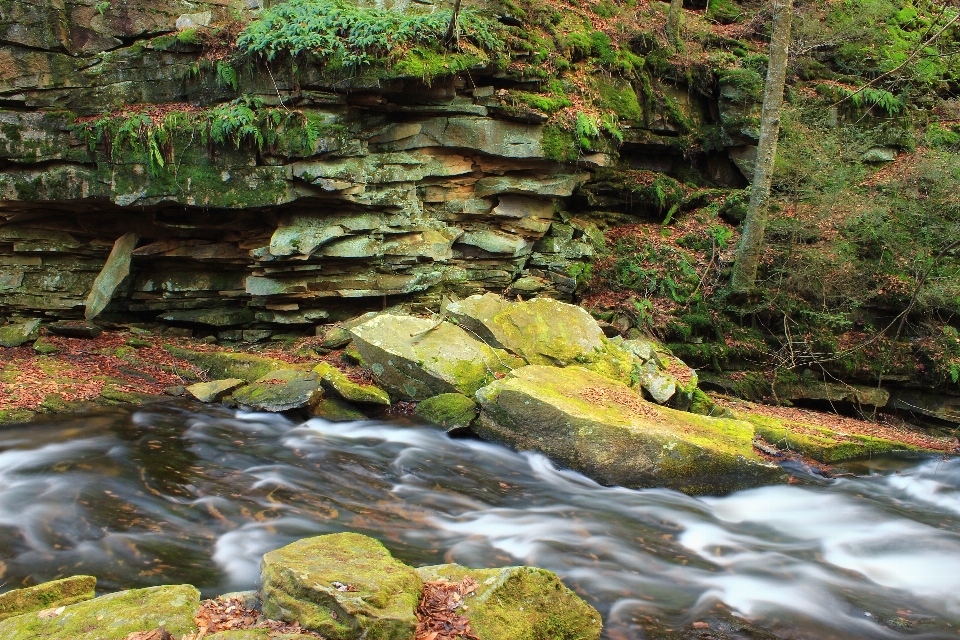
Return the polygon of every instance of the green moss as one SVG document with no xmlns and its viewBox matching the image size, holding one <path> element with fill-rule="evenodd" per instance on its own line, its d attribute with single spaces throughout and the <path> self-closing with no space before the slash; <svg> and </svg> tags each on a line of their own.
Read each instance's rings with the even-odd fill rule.
<svg viewBox="0 0 960 640">
<path fill-rule="evenodd" d="M 324 398 L 318 402 L 311 404 L 310 409 L 311 415 L 333 422 L 349 422 L 353 421 L 366 420 L 367 416 L 358 409 L 349 403 L 339 398 Z"/>
<path fill-rule="evenodd" d="M 0 620 L 36 611 L 70 605 L 95 598 L 96 577 L 90 576 L 73 576 L 21 589 L 12 590 L 0 595 Z"/>
<path fill-rule="evenodd" d="M 449 430 L 469 427 L 477 417 L 477 404 L 471 398 L 461 394 L 452 393 L 438 395 L 420 402 L 415 409 L 415 414 L 432 424 L 444 427 Z"/>
<path fill-rule="evenodd" d="M 342 533 L 304 539 L 265 555 L 262 564 L 263 591 L 263 614 L 269 618 L 298 621 L 302 627 L 316 631 L 330 640 L 348 640 L 361 637 L 371 640 L 390 640 L 413 637 L 417 623 L 415 612 L 422 587 L 422 581 L 414 570 L 392 557 L 379 541 L 359 534 Z M 354 591 L 339 591 L 335 583 L 351 585 Z"/>
<path fill-rule="evenodd" d="M 173 355 L 196 365 L 206 371 L 210 378 L 217 379 L 238 378 L 249 382 L 253 382 L 275 371 L 283 369 L 290 369 L 293 365 L 284 361 L 243 353 L 220 351 L 193 351 L 170 345 L 162 346 Z"/>
<path fill-rule="evenodd" d="M 494 569 L 475 569 L 450 564 L 420 568 L 416 570 L 424 581 L 443 580 L 459 582 L 468 576 L 479 583 L 478 589 L 464 600 L 456 612 L 470 619 L 471 627 L 481 640 L 595 640 L 599 638 L 602 628 L 601 618 L 598 612 L 564 585 L 553 572 L 531 567 L 510 567 Z"/>
<path fill-rule="evenodd" d="M 635 90 L 629 82 L 598 77 L 597 82 L 602 107 L 609 109 L 616 113 L 619 118 L 636 122 L 643 122 L 644 114 Z"/>
<path fill-rule="evenodd" d="M 119 592 L 67 606 L 63 612 L 53 617 L 38 617 L 36 613 L 29 613 L 0 621 L 0 635 L 7 640 L 33 640 L 41 637 L 47 640 L 86 640 L 121 639 L 134 632 L 154 629 L 162 625 L 175 637 L 197 631 L 193 618 L 199 607 L 199 592 L 190 585 L 145 588 Z"/>
<path fill-rule="evenodd" d="M 805 456 L 824 463 L 831 463 L 885 453 L 901 451 L 924 451 L 921 447 L 896 440 L 860 435 L 846 434 L 820 426 L 750 414 L 741 417 L 754 425 L 757 434 L 773 446 L 788 451 L 795 451 Z"/>
<path fill-rule="evenodd" d="M 384 405 L 390 405 L 390 399 L 387 393 L 375 385 L 363 385 L 350 381 L 347 376 L 328 363 L 322 363 L 316 366 L 313 370 L 319 377 L 324 387 L 333 391 L 342 398 L 351 402 Z"/>
<path fill-rule="evenodd" d="M 18 409 L 10 409 L 8 410 L 0 410 L 0 425 L 7 424 L 21 423 L 30 421 L 35 414 L 33 411 Z"/>
<path fill-rule="evenodd" d="M 542 130 L 542 140 L 541 145 L 547 158 L 560 162 L 570 162 L 575 161 L 579 158 L 580 150 L 578 146 L 573 132 L 565 130 L 556 124 L 546 124 Z"/>
</svg>

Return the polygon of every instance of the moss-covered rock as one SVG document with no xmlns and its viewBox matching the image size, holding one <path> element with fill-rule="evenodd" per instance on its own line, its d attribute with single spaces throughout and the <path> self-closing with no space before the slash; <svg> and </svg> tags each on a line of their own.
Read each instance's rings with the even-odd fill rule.
<svg viewBox="0 0 960 640">
<path fill-rule="evenodd" d="M 199 606 L 199 591 L 191 585 L 175 585 L 123 591 L 60 608 L 25 614 L 0 621 L 0 637 L 10 640 L 122 640 L 133 631 L 148 631 L 163 626 L 176 637 L 197 631 L 193 620 Z"/>
<path fill-rule="evenodd" d="M 248 382 L 253 382 L 273 371 L 292 368 L 289 362 L 256 355 L 223 351 L 195 351 L 170 345 L 164 345 L 165 349 L 175 356 L 183 359 L 204 369 L 211 378 L 219 379 L 238 378 Z"/>
<path fill-rule="evenodd" d="M 554 573 L 543 569 L 520 566 L 489 569 L 473 569 L 454 564 L 418 568 L 417 572 L 425 582 L 440 580 L 459 582 L 468 577 L 477 581 L 479 585 L 476 591 L 466 597 L 456 612 L 467 617 L 475 634 L 482 640 L 595 640 L 599 638 L 602 628 L 601 616 L 595 609 L 565 586 Z"/>
<path fill-rule="evenodd" d="M 356 533 L 341 533 L 304 539 L 265 555 L 261 565 L 263 612 L 268 618 L 299 622 L 302 627 L 315 631 L 331 640 L 406 640 L 414 636 L 417 623 L 416 610 L 423 583 L 415 570 L 392 557 L 379 541 Z"/>
<path fill-rule="evenodd" d="M 15 323 L 0 327 L 0 346 L 5 347 L 15 347 L 20 346 L 31 340 L 39 327 L 40 323 L 40 319 L 32 319 L 24 322 Z"/>
<path fill-rule="evenodd" d="M 780 468 L 764 461 L 752 450 L 753 425 L 742 421 L 706 417 L 650 404 L 628 387 L 585 369 L 527 366 L 476 392 L 483 411 L 472 429 L 482 437 L 522 450 L 539 450 L 558 463 L 581 472 L 603 484 L 636 487 L 670 487 L 691 494 L 719 493 L 781 481 L 786 477 Z"/>
<path fill-rule="evenodd" d="M 498 352 L 453 324 L 409 316 L 381 314 L 351 329 L 357 347 L 365 363 L 384 387 L 397 397 L 410 400 L 421 400 L 443 393 L 460 393 L 471 395 L 495 378 L 495 374 L 504 373 L 512 366 L 522 364 L 504 352 Z"/>
<path fill-rule="evenodd" d="M 390 399 L 387 393 L 375 385 L 363 385 L 350 381 L 347 376 L 328 363 L 321 363 L 313 369 L 320 379 L 323 386 L 331 390 L 345 400 L 353 402 L 383 405 L 390 405 Z"/>
<path fill-rule="evenodd" d="M 306 407 L 317 400 L 316 396 L 323 395 L 316 374 L 293 369 L 283 369 L 267 374 L 256 382 L 240 388 L 231 397 L 236 404 L 245 409 L 273 412 L 284 411 Z"/>
<path fill-rule="evenodd" d="M 96 577 L 91 576 L 79 575 L 44 583 L 30 587 L 9 591 L 0 595 L 0 620 L 36 611 L 70 605 L 95 598 Z"/>
<path fill-rule="evenodd" d="M 847 433 L 808 423 L 751 414 L 739 414 L 738 417 L 749 422 L 754 426 L 756 434 L 771 445 L 785 451 L 791 451 L 824 463 L 831 463 L 885 453 L 909 451 L 926 451 L 921 447 L 894 439 Z"/>
<path fill-rule="evenodd" d="M 344 400 L 331 397 L 326 399 L 326 397 L 312 403 L 309 407 L 310 414 L 316 417 L 322 418 L 334 422 L 347 422 L 367 419 L 366 415 L 358 409 Z"/>
<path fill-rule="evenodd" d="M 221 400 L 234 390 L 245 384 L 244 380 L 237 378 L 227 378 L 229 379 L 216 380 L 194 384 L 187 387 L 185 392 L 197 400 L 205 403 L 216 402 Z"/>
<path fill-rule="evenodd" d="M 478 406 L 474 400 L 462 394 L 457 393 L 439 394 L 420 402 L 415 409 L 415 414 L 433 424 L 444 427 L 448 431 L 469 427 L 476 419 Z"/>
</svg>

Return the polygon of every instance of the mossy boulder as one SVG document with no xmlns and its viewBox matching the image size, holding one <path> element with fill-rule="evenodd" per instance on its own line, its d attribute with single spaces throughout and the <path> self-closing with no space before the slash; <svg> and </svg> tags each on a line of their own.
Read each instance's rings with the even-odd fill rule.
<svg viewBox="0 0 960 640">
<path fill-rule="evenodd" d="M 329 640 L 407 640 L 414 638 L 417 622 L 416 611 L 423 583 L 415 570 L 392 557 L 378 540 L 355 533 L 341 533 L 304 539 L 264 555 L 261 565 L 263 612 L 267 618 L 299 622 L 302 627 L 319 633 Z"/>
<path fill-rule="evenodd" d="M 910 451 L 927 451 L 921 447 L 894 439 L 847 433 L 813 424 L 752 414 L 737 415 L 752 424 L 757 435 L 772 446 L 785 451 L 791 451 L 824 463 L 832 463 L 886 453 Z"/>
<path fill-rule="evenodd" d="M 328 363 L 324 362 L 316 366 L 313 370 L 318 376 L 323 386 L 331 390 L 345 400 L 352 402 L 385 405 L 390 405 L 390 397 L 386 392 L 374 385 L 363 385 L 353 382 L 343 373 Z"/>
<path fill-rule="evenodd" d="M 48 609 L 9 618 L 0 622 L 0 636 L 6 640 L 124 640 L 131 632 L 152 630 L 162 626 L 176 638 L 196 631 L 194 617 L 199 607 L 200 597 L 199 591 L 191 585 L 154 587 L 117 592 L 60 609 Z"/>
<path fill-rule="evenodd" d="M 594 359 L 597 352 L 603 349 L 605 337 L 597 322 L 581 307 L 546 298 L 538 298 L 525 302 L 508 302 L 492 294 L 483 294 L 449 304 L 446 308 L 459 322 L 495 345 L 521 356 L 531 364 L 558 366 L 581 363 Z"/>
<path fill-rule="evenodd" d="M 428 422 L 445 428 L 450 431 L 469 427 L 476 419 L 478 406 L 473 399 L 457 392 L 438 395 L 420 402 L 415 409 L 414 413 Z"/>
<path fill-rule="evenodd" d="M 238 378 L 248 382 L 253 382 L 273 371 L 292 368 L 289 362 L 245 353 L 222 351 L 195 351 L 171 345 L 164 345 L 165 349 L 175 356 L 183 359 L 205 370 L 211 378 L 218 379 Z"/>
<path fill-rule="evenodd" d="M 417 572 L 425 582 L 440 580 L 459 582 L 468 577 L 480 583 L 476 590 L 466 597 L 456 613 L 469 619 L 472 631 L 482 640 L 595 640 L 599 638 L 602 628 L 601 616 L 596 610 L 564 585 L 554 573 L 543 569 L 520 566 L 489 569 L 473 569 L 454 564 L 421 567 Z"/>
<path fill-rule="evenodd" d="M 272 412 L 279 412 L 306 407 L 323 395 L 316 373 L 292 369 L 284 369 L 272 372 L 252 383 L 237 390 L 231 397 L 233 402 L 245 409 Z"/>
<path fill-rule="evenodd" d="M 505 373 L 513 366 L 521 366 L 522 362 L 504 352 L 495 350 L 451 323 L 403 315 L 382 314 L 350 329 L 363 361 L 376 377 L 379 383 L 395 396 L 407 400 L 419 401 L 443 393 L 460 393 L 471 395 L 481 387 L 495 379 L 496 374 Z"/>
<path fill-rule="evenodd" d="M 0 595 L 0 620 L 36 611 L 70 605 L 95 598 L 96 578 L 92 576 L 80 575 L 52 581 L 21 589 L 12 590 Z"/>
<path fill-rule="evenodd" d="M 33 339 L 36 332 L 40 325 L 40 319 L 33 319 L 23 322 L 15 323 L 0 327 L 0 346 L 5 347 L 18 347 Z"/>
<path fill-rule="evenodd" d="M 785 480 L 782 469 L 761 459 L 752 448 L 753 426 L 746 422 L 697 415 L 651 404 L 627 386 L 580 367 L 560 368 L 528 365 L 476 392 L 483 411 L 472 429 L 481 437 L 521 450 L 538 450 L 559 464 L 570 467 L 603 484 L 633 487 L 668 487 L 694 495 L 726 492 Z"/>
<path fill-rule="evenodd" d="M 366 420 L 367 416 L 358 409 L 349 403 L 338 398 L 328 397 L 312 403 L 309 408 L 311 415 L 333 422 L 346 422 L 362 420 Z"/>
<path fill-rule="evenodd" d="M 205 403 L 216 402 L 221 400 L 234 390 L 245 384 L 244 380 L 237 378 L 227 378 L 229 379 L 216 380 L 194 384 L 187 387 L 185 392 L 197 400 Z"/>
</svg>

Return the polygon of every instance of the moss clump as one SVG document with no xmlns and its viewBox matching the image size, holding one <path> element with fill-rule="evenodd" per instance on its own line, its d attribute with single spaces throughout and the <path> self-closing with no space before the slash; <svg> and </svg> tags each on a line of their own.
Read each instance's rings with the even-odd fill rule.
<svg viewBox="0 0 960 640">
<path fill-rule="evenodd" d="M 601 616 L 597 611 L 569 589 L 552 572 L 532 567 L 509 567 L 494 569 L 472 569 L 453 564 L 419 568 L 417 572 L 424 581 L 445 580 L 458 583 L 469 576 L 480 584 L 475 592 L 465 598 L 456 613 L 468 617 L 473 631 L 482 640 L 595 640 L 599 638 L 602 628 Z"/>
<path fill-rule="evenodd" d="M 154 629 L 163 626 L 176 637 L 195 632 L 194 616 L 199 608 L 199 591 L 190 585 L 180 585 L 147 588 L 119 592 L 67 606 L 63 612 L 52 617 L 39 617 L 35 612 L 9 618 L 0 622 L 0 636 L 8 640 L 33 640 L 39 638 L 47 640 L 84 640 L 121 639 L 134 632 Z"/>
<path fill-rule="evenodd" d="M 81 575 L 48 582 L 31 587 L 9 591 L 0 596 L 0 620 L 40 610 L 75 604 L 95 597 L 96 578 L 92 576 L 85 576 Z"/>
<path fill-rule="evenodd" d="M 309 408 L 310 414 L 316 417 L 324 419 L 333 422 L 349 422 L 353 421 L 366 420 L 367 416 L 355 407 L 347 402 L 338 398 L 323 398 L 317 402 L 312 403 Z"/>
<path fill-rule="evenodd" d="M 459 393 L 439 394 L 420 402 L 415 409 L 415 414 L 432 424 L 444 427 L 449 431 L 469 427 L 477 417 L 477 404 L 470 398 Z"/>
</svg>

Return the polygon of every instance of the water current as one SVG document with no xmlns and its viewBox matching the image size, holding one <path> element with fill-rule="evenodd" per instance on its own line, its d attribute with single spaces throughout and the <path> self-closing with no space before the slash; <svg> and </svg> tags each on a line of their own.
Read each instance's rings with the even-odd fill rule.
<svg viewBox="0 0 960 640">
<path fill-rule="evenodd" d="M 437 429 L 409 424 L 296 422 L 278 415 L 236 413 L 223 408 L 173 403 L 134 409 L 98 410 L 0 430 L 0 565 L 4 590 L 81 572 L 96 575 L 102 591 L 169 583 L 192 582 L 208 596 L 257 587 L 261 554 L 302 537 L 347 530 L 379 537 L 398 558 L 415 565 L 455 562 L 472 566 L 535 565 L 551 569 L 602 612 L 607 640 L 648 639 L 696 622 L 733 630 L 742 619 L 785 638 L 960 638 L 960 459 L 877 460 L 850 468 L 851 474 L 827 480 L 795 467 L 791 484 L 738 492 L 728 496 L 697 498 L 666 490 L 635 490 L 602 487 L 576 473 L 558 469 L 543 457 L 469 439 L 452 439 Z"/>
</svg>

